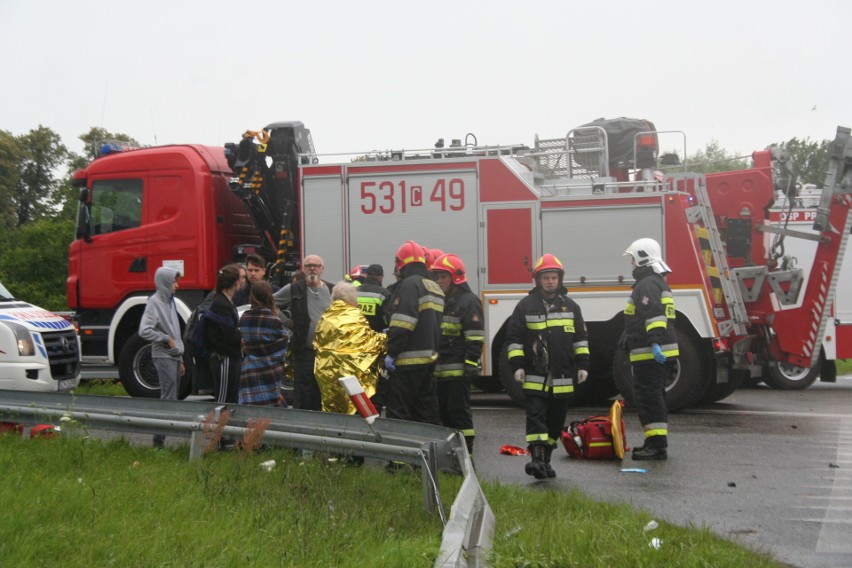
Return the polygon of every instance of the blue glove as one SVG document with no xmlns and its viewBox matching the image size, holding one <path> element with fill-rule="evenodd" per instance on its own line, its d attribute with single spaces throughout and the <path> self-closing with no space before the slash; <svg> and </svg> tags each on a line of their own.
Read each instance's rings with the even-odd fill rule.
<svg viewBox="0 0 852 568">
<path fill-rule="evenodd" d="M 395 370 L 394 359 L 394 358 L 389 355 L 387 356 L 386 356 L 384 361 L 386 369 L 390 371 L 391 371 Z"/>
<path fill-rule="evenodd" d="M 651 345 L 654 358 L 658 363 L 662 364 L 666 362 L 667 358 L 662 352 L 659 344 L 655 343 Z"/>
</svg>

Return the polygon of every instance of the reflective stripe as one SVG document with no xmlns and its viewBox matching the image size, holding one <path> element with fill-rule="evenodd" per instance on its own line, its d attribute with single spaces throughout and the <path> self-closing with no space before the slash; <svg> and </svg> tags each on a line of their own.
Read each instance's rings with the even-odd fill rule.
<svg viewBox="0 0 852 568">
<path fill-rule="evenodd" d="M 588 345 L 588 341 L 579 341 L 573 343 L 573 349 L 575 355 L 589 355 L 590 351 Z"/>
<path fill-rule="evenodd" d="M 462 325 L 459 323 L 454 323 L 445 321 L 441 321 L 441 327 L 442 335 L 449 336 L 461 336 L 461 331 Z"/>
<path fill-rule="evenodd" d="M 651 430 L 662 429 L 667 430 L 667 422 L 654 422 L 643 425 L 643 430 Z"/>
<path fill-rule="evenodd" d="M 443 312 L 444 304 L 444 297 L 431 294 L 427 294 L 420 297 L 419 300 L 418 311 L 422 312 L 429 309 L 433 309 L 439 312 Z"/>
<path fill-rule="evenodd" d="M 479 366 L 479 362 L 466 359 L 465 362 L 466 365 L 469 365 L 477 367 Z"/>
<path fill-rule="evenodd" d="M 541 441 L 548 442 L 548 437 L 546 433 L 540 433 L 536 434 L 526 434 L 526 442 L 537 442 Z"/>
<path fill-rule="evenodd" d="M 630 362 L 636 362 L 653 360 L 654 356 L 651 347 L 644 347 L 630 350 Z M 679 356 L 679 351 L 678 346 L 675 342 L 674 344 L 667 344 L 661 345 L 661 351 L 667 358 L 671 358 Z"/>
<path fill-rule="evenodd" d="M 546 328 L 546 322 L 541 321 L 543 322 L 527 322 L 526 325 L 527 329 L 532 330 L 542 330 Z"/>
<path fill-rule="evenodd" d="M 461 431 L 465 437 L 475 437 L 475 432 L 473 428 L 469 429 L 465 429 Z"/>
<path fill-rule="evenodd" d="M 654 329 L 660 328 L 664 330 L 667 328 L 667 317 L 664 315 L 651 318 L 645 320 L 646 332 L 650 332 L 653 328 Z"/>
<path fill-rule="evenodd" d="M 449 363 L 447 364 L 441 364 L 435 366 L 434 377 L 460 377 L 464 375 L 464 363 Z"/>
<path fill-rule="evenodd" d="M 418 318 L 402 314 L 397 312 L 393 314 L 389 323 L 389 327 L 399 327 L 413 331 L 415 329 L 418 322 Z"/>
<path fill-rule="evenodd" d="M 632 298 L 628 300 L 627 305 L 625 308 L 624 313 L 627 315 L 635 315 L 635 307 Z"/>
<path fill-rule="evenodd" d="M 468 330 L 464 332 L 466 342 L 467 341 L 485 341 L 485 334 L 484 330 L 476 330 Z"/>
<path fill-rule="evenodd" d="M 611 447 L 613 443 L 609 442 L 592 442 L 588 443 L 589 447 Z"/>
<path fill-rule="evenodd" d="M 430 350 L 414 350 L 401 352 L 397 357 L 394 362 L 396 366 L 427 364 L 434 362 L 438 357 L 437 353 Z"/>
<path fill-rule="evenodd" d="M 654 436 L 667 436 L 667 429 L 654 429 L 652 430 L 645 430 L 645 437 L 648 438 Z"/>
<path fill-rule="evenodd" d="M 357 296 L 359 301 L 363 301 L 373 303 L 377 303 L 381 304 L 383 302 L 384 296 L 379 293 L 364 291 L 359 290 Z"/>
<path fill-rule="evenodd" d="M 508 358 L 511 359 L 517 357 L 523 357 L 524 355 L 523 347 L 521 344 L 513 343 L 508 345 Z"/>
</svg>

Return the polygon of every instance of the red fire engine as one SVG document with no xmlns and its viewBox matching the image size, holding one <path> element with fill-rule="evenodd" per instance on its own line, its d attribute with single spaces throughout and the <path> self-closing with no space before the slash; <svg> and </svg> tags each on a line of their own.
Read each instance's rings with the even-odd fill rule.
<svg viewBox="0 0 852 568">
<path fill-rule="evenodd" d="M 124 386 L 134 395 L 156 395 L 156 376 L 146 363 L 145 344 L 134 334 L 157 267 L 169 263 L 185 273 L 177 299 L 183 320 L 213 285 L 216 269 L 250 247 L 264 253 L 272 262 L 270 274 L 283 276 L 296 269 L 303 254 L 318 254 L 325 259 L 327 280 L 341 279 L 351 265 L 378 263 L 390 266 L 397 246 L 408 239 L 458 255 L 466 262 L 469 284 L 484 302 L 487 339 L 479 388 L 507 390 L 517 401 L 521 395 L 505 364 L 505 323 L 518 300 L 530 290 L 532 262 L 545 251 L 555 254 L 565 263 L 565 286 L 582 307 L 589 329 L 593 369 L 578 394 L 582 401 L 599 400 L 621 392 L 628 400 L 633 395 L 618 346 L 623 326 L 622 314 L 632 281 L 629 264 L 622 255 L 629 242 L 647 236 L 660 242 L 673 272 L 668 279 L 675 296 L 681 360 L 667 391 L 672 410 L 723 398 L 735 390 L 751 368 L 781 364 L 810 368 L 817 356 L 849 228 L 850 189 L 844 180 L 852 152 L 848 131 L 840 128 L 816 231 L 820 238 L 807 286 L 801 286 L 803 276 L 768 256 L 764 240 L 775 189 L 773 163 L 784 156 L 772 151 L 754 152 L 752 169 L 704 176 L 685 172 L 661 174 L 656 168 L 674 160 L 657 154 L 661 133 L 645 120 L 599 120 L 573 130 L 564 138 L 537 141 L 531 146 L 480 147 L 473 136 L 428 150 L 369 153 L 347 163 L 321 164 L 302 123 L 276 123 L 223 149 L 198 146 L 171 146 L 143 149 L 100 158 L 74 176 L 82 188 L 78 238 L 70 247 L 69 304 L 78 311 L 84 355 L 118 362 Z"/>
</svg>

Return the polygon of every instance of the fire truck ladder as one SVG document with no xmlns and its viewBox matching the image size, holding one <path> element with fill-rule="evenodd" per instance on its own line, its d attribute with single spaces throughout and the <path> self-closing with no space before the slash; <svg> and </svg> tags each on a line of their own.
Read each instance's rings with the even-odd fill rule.
<svg viewBox="0 0 852 568">
<path fill-rule="evenodd" d="M 739 286 L 728 265 L 724 247 L 707 194 L 706 181 L 702 174 L 671 174 L 668 178 L 673 187 L 682 190 L 693 188 L 697 203 L 686 210 L 687 220 L 694 225 L 694 234 L 702 251 L 707 273 L 714 291 L 714 301 L 720 303 L 720 290 L 728 307 L 729 320 L 718 322 L 719 333 L 723 338 L 733 334 L 740 336 L 746 335 L 748 316 Z"/>
</svg>

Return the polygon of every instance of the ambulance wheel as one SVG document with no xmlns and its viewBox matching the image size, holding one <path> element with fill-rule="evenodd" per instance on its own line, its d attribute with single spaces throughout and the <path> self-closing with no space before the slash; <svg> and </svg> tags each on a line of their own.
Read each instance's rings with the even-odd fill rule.
<svg viewBox="0 0 852 568">
<path fill-rule="evenodd" d="M 120 379 L 125 389 L 130 396 L 136 397 L 159 398 L 160 394 L 160 388 L 158 376 L 152 361 L 150 343 L 141 338 L 137 333 L 133 333 L 125 343 L 120 354 L 118 367 Z"/>
<path fill-rule="evenodd" d="M 524 398 L 522 385 L 514 380 L 514 374 L 509 363 L 508 356 L 508 346 L 504 346 L 500 351 L 499 368 L 500 379 L 506 392 L 515 403 L 524 407 Z"/>
<path fill-rule="evenodd" d="M 701 401 L 708 389 L 711 365 L 702 364 L 702 357 L 693 337 L 686 333 L 680 333 L 678 338 L 679 356 L 673 372 L 666 383 L 666 401 L 669 412 L 673 412 L 694 406 Z M 628 407 L 635 405 L 635 397 L 632 368 L 623 349 L 624 342 L 619 340 L 619 346 L 613 359 L 613 374 L 618 390 Z"/>
<path fill-rule="evenodd" d="M 770 366 L 764 370 L 764 382 L 772 388 L 780 390 L 802 390 L 811 386 L 819 376 L 820 362 L 824 357 L 824 353 L 820 352 L 820 357 L 815 364 L 808 368 L 785 363 L 780 363 Z"/>
</svg>

